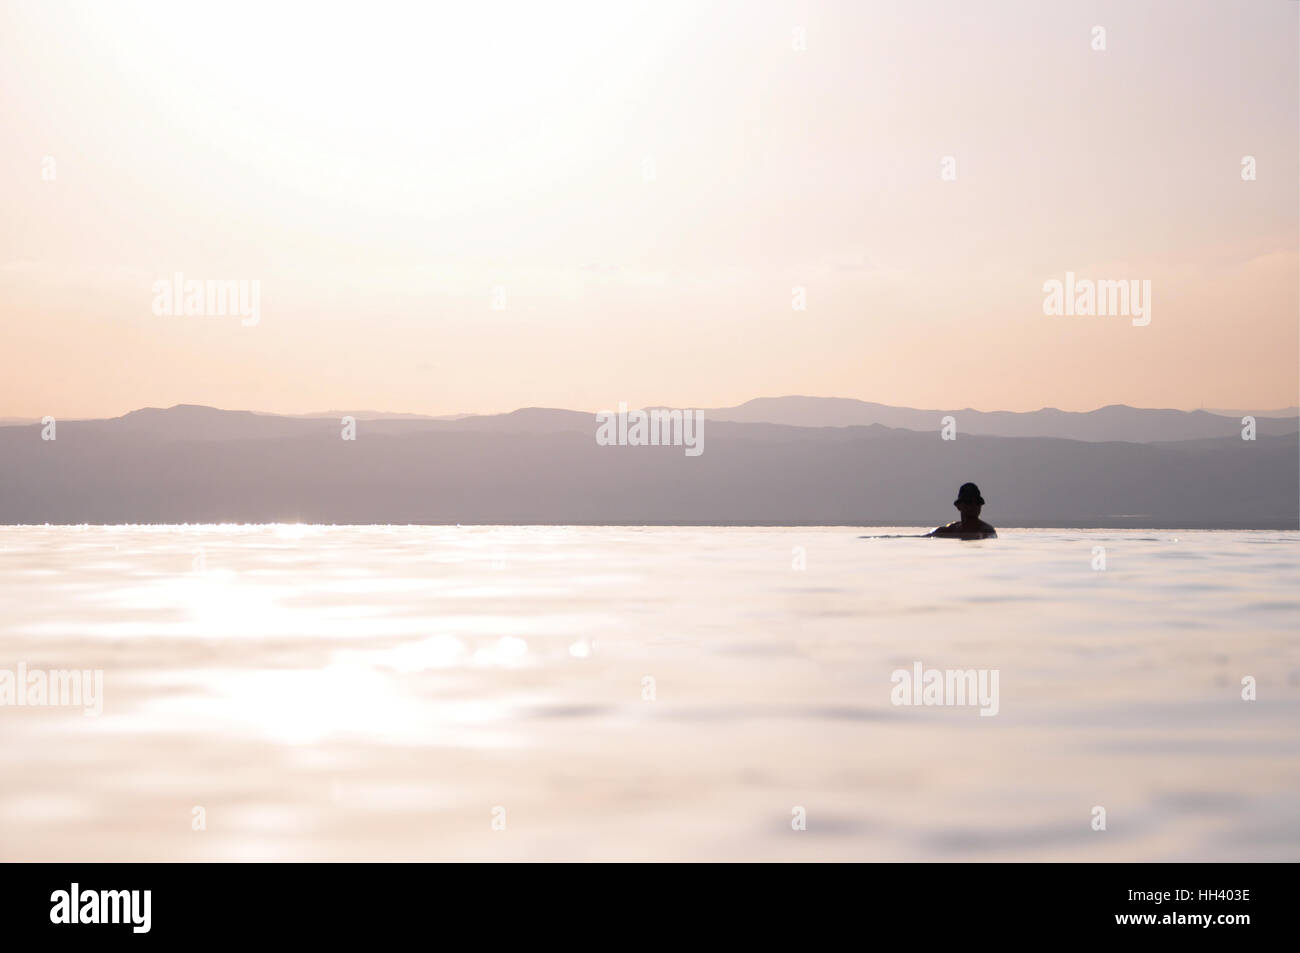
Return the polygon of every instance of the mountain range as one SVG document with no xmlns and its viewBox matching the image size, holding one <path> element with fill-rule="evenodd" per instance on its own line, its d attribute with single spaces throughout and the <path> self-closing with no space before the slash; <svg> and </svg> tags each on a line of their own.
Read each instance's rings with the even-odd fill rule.
<svg viewBox="0 0 1300 953">
<path fill-rule="evenodd" d="M 55 440 L 43 440 L 40 424 L 0 426 L 0 523 L 318 522 L 327 523 L 867 525 L 934 525 L 954 517 L 951 501 L 960 482 L 976 481 L 988 502 L 983 516 L 998 526 L 1296 529 L 1300 515 L 1300 448 L 1295 417 L 1256 417 L 1257 440 L 1242 440 L 1240 419 L 1210 413 L 1113 407 L 1080 414 L 1047 409 L 1029 413 L 919 410 L 845 400 L 795 397 L 753 400 L 738 407 L 705 411 L 704 453 L 692 458 L 679 446 L 599 446 L 592 413 L 540 408 L 451 419 L 356 413 L 356 440 L 344 440 L 338 417 L 292 417 L 187 405 L 137 410 L 115 419 L 58 421 Z M 942 417 L 955 418 L 956 440 L 941 439 Z"/>
</svg>

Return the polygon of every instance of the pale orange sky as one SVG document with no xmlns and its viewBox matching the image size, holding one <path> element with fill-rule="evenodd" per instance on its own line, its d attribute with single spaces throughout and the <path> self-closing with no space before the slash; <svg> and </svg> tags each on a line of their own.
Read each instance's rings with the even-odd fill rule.
<svg viewBox="0 0 1300 953">
<path fill-rule="evenodd" d="M 349 13 L 291 4 L 70 3 L 5 0 L 0 5 L 0 417 L 103 416 L 182 402 L 279 412 L 362 409 L 431 413 L 491 412 L 536 405 L 595 410 L 619 403 L 720 407 L 755 397 L 800 393 L 942 408 L 1087 410 L 1106 404 L 1264 409 L 1297 404 L 1300 307 L 1300 6 L 1291 2 L 863 2 L 355 4 Z M 1082 277 L 1152 281 L 1152 319 L 1044 316 L 1042 283 L 1070 270 Z M 151 284 L 180 270 L 189 278 L 259 280 L 262 319 L 153 315 Z M 1256 157 L 1258 180 L 1241 181 L 1242 156 Z M 791 309 L 793 286 L 807 287 L 807 311 Z M 941 180 L 940 161 L 954 156 L 957 181 Z M 1092 50 L 1093 26 L 1106 28 L 1106 51 Z M 55 159 L 54 181 L 42 179 L 44 156 Z"/>
</svg>

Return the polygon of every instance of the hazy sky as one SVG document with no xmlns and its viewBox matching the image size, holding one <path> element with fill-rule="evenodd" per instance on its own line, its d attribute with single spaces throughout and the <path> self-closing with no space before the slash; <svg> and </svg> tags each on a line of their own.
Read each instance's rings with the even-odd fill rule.
<svg viewBox="0 0 1300 953">
<path fill-rule="evenodd" d="M 430 413 L 489 412 L 538 405 L 596 410 L 619 403 L 711 407 L 793 392 L 940 408 L 1088 410 L 1106 404 L 1267 409 L 1297 403 L 1300 307 L 1300 6 L 1288 0 L 1064 2 L 667 2 L 384 4 L 211 3 L 0 2 L 0 416 L 101 416 L 178 402 L 283 412 L 371 409 Z M 1069 271 L 1082 278 L 1150 280 L 1151 324 L 1136 328 L 1127 317 L 1044 316 L 1042 283 Z M 153 314 L 153 283 L 179 271 L 188 278 L 260 281 L 260 319 Z M 1242 181 L 1245 155 L 1255 156 L 1257 180 Z M 792 308 L 794 286 L 806 287 L 807 310 Z M 956 180 L 941 178 L 943 156 L 955 159 Z M 1105 51 L 1094 50 L 1094 26 L 1105 27 Z"/>
</svg>

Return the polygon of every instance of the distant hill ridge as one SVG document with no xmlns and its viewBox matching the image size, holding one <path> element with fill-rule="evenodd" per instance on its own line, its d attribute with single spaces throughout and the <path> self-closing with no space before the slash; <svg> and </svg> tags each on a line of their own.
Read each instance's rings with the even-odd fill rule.
<svg viewBox="0 0 1300 953">
<path fill-rule="evenodd" d="M 1155 442 L 1210 438 L 1241 433 L 1241 417 L 1216 415 L 1202 410 L 1146 409 L 1113 404 L 1090 412 L 1069 412 L 1047 407 L 1033 412 L 981 411 L 970 409 L 927 410 L 892 406 L 853 399 L 791 396 L 775 398 L 757 398 L 736 407 L 706 410 L 706 419 L 740 422 L 779 423 L 796 426 L 857 426 L 874 424 L 918 431 L 938 431 L 945 416 L 953 416 L 959 434 L 1026 437 L 1030 436 L 1089 441 Z M 1257 434 L 1279 435 L 1298 431 L 1296 408 L 1280 411 L 1262 411 L 1255 414 Z"/>
<path fill-rule="evenodd" d="M 1137 408 L 1117 404 L 1082 413 L 1048 408 L 1028 412 L 926 409 L 893 406 L 848 398 L 788 396 L 753 399 L 735 407 L 704 409 L 706 420 L 805 427 L 879 426 L 923 432 L 938 432 L 945 417 L 953 416 L 958 434 L 1019 437 L 1043 437 L 1094 442 L 1118 441 L 1146 443 L 1209 439 L 1240 434 L 1242 413 Z M 593 412 L 531 407 L 499 414 L 426 416 L 418 414 L 339 410 L 298 415 L 282 415 L 245 411 L 223 411 L 199 405 L 177 405 L 169 409 L 144 408 L 110 420 L 122 421 L 125 426 L 156 426 L 168 430 L 187 427 L 217 428 L 215 432 L 191 435 L 195 440 L 238 433 L 249 438 L 285 432 L 276 420 L 317 420 L 333 425 L 345 414 L 359 420 L 417 425 L 436 424 L 459 430 L 500 430 L 536 428 L 543 432 L 589 426 Z M 1257 435 L 1273 436 L 1295 433 L 1300 427 L 1300 411 L 1294 408 L 1255 411 Z M 0 421 L 0 426 L 34 422 L 30 421 Z"/>
<path fill-rule="evenodd" d="M 1104 408 L 1089 415 L 1042 411 L 1020 417 L 1061 423 L 1061 431 L 1104 433 L 1079 422 L 1101 420 L 1166 438 L 1151 442 L 1069 439 L 1062 435 L 1002 436 L 973 433 L 982 421 L 1005 422 L 998 414 L 956 411 L 958 439 L 942 440 L 936 411 L 915 411 L 916 430 L 876 422 L 799 426 L 784 421 L 822 419 L 779 398 L 774 403 L 709 412 L 700 457 L 686 456 L 680 446 L 599 446 L 593 413 L 541 408 L 463 419 L 357 418 L 356 440 L 344 440 L 339 418 L 287 417 L 190 405 L 140 410 L 109 420 L 58 421 L 56 440 L 43 440 L 40 424 L 0 427 L 0 524 L 243 522 L 509 524 L 936 525 L 953 517 L 951 501 L 959 484 L 973 479 L 989 501 L 984 516 L 996 526 L 1297 529 L 1300 447 L 1293 420 L 1273 420 L 1289 432 L 1271 435 L 1262 416 L 1256 441 L 1241 440 L 1239 420 L 1197 412 Z M 737 412 L 777 418 L 776 422 L 723 420 L 716 415 Z"/>
</svg>

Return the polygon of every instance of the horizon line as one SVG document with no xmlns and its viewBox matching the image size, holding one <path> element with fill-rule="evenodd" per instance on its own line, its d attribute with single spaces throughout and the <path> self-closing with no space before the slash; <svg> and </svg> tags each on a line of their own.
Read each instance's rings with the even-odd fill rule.
<svg viewBox="0 0 1300 953">
<path fill-rule="evenodd" d="M 628 410 L 697 410 L 707 412 L 736 410 L 759 401 L 801 400 L 850 402 L 900 410 L 940 413 L 964 412 L 988 414 L 995 413 L 1021 415 L 1049 412 L 1081 416 L 1115 408 L 1142 411 L 1204 413 L 1215 416 L 1226 416 L 1240 413 L 1283 417 L 1300 415 L 1300 404 L 1260 409 L 1232 408 L 1213 408 L 1145 407 L 1122 403 L 1107 404 L 1084 411 L 1070 411 L 1050 406 L 1025 411 L 985 410 L 970 407 L 956 408 L 933 408 L 884 403 L 851 397 L 786 394 L 788 395 L 755 397 L 734 405 L 718 407 L 692 407 L 663 404 L 647 404 Z M 290 418 L 320 418 L 338 415 L 401 418 L 428 420 L 455 420 L 480 417 L 498 417 L 526 411 L 556 411 L 589 414 L 612 412 L 608 408 L 598 411 L 555 406 L 528 405 L 497 412 L 461 412 L 445 414 L 369 409 L 352 410 L 334 409 L 298 413 L 223 407 L 208 404 L 181 402 L 168 406 L 146 405 L 111 416 L 79 416 L 53 417 L 57 420 L 74 421 L 104 421 L 120 419 L 145 411 L 168 412 L 185 409 L 196 409 L 227 413 Z M 39 424 L 45 417 L 0 416 L 0 426 Z"/>
</svg>

